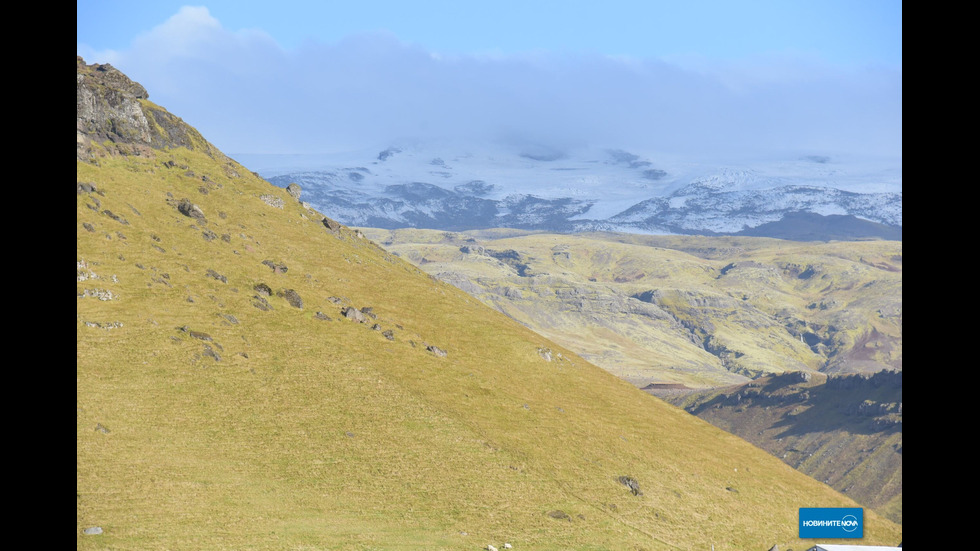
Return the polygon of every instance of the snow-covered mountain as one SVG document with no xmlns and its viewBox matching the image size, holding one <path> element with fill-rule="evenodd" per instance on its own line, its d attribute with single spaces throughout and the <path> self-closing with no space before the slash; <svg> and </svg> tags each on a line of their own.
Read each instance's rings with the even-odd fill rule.
<svg viewBox="0 0 980 551">
<path fill-rule="evenodd" d="M 453 230 L 502 227 L 559 231 L 611 230 L 639 233 L 750 233 L 776 236 L 787 231 L 786 224 L 800 225 L 800 214 L 849 228 L 836 238 L 876 236 L 901 239 L 902 211 L 902 160 L 855 159 L 811 154 L 789 154 L 782 157 L 714 161 L 708 162 L 660 154 L 642 154 L 619 149 L 557 149 L 548 147 L 414 143 L 336 155 L 239 155 L 235 158 L 281 188 L 293 182 L 302 186 L 302 200 L 346 225 L 388 228 L 412 227 Z"/>
</svg>

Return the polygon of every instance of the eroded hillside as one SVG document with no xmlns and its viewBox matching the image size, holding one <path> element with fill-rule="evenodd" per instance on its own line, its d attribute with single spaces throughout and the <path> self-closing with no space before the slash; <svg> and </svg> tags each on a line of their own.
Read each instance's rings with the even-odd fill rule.
<svg viewBox="0 0 980 551">
<path fill-rule="evenodd" d="M 365 233 L 393 253 L 406 258 L 430 274 L 455 285 L 538 332 L 568 346 L 591 361 L 640 387 L 653 383 L 675 383 L 700 388 L 744 382 L 764 374 L 791 371 L 870 374 L 883 369 L 902 370 L 902 242 L 876 241 L 805 243 L 759 238 L 648 236 L 621 234 L 586 234 L 564 235 L 500 230 L 458 233 L 420 230 L 379 230 L 364 228 Z"/>
<path fill-rule="evenodd" d="M 902 372 L 880 371 L 872 375 L 826 375 L 795 372 L 766 376 L 744 384 L 697 392 L 685 391 L 654 386 L 646 390 L 756 445 L 801 471 L 827 484 L 898 523 L 902 522 L 903 447 L 902 438 Z"/>
</svg>

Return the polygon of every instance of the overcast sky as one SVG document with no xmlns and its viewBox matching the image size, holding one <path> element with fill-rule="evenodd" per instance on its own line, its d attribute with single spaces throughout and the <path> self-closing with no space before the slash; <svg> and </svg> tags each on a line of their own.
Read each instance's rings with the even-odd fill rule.
<svg viewBox="0 0 980 551">
<path fill-rule="evenodd" d="M 705 156 L 788 152 L 818 155 L 878 155 L 902 158 L 902 8 L 900 0 L 599 0 L 449 1 L 343 0 L 257 2 L 222 0 L 194 6 L 172 1 L 77 0 L 77 52 L 89 63 L 111 63 L 147 88 L 151 100 L 185 120 L 226 153 L 323 153 L 384 146 L 400 139 L 469 139 L 518 141 L 555 147 L 585 145 Z"/>
</svg>

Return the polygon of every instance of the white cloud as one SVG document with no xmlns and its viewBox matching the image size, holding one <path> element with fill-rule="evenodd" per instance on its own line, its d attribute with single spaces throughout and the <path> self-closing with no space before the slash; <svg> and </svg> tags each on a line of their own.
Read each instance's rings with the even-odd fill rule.
<svg viewBox="0 0 980 551">
<path fill-rule="evenodd" d="M 185 7 L 164 23 L 137 38 L 127 51 L 98 53 L 145 86 L 153 100 L 183 118 L 227 153 L 317 152 L 365 146 L 374 147 L 400 137 L 488 138 L 510 137 L 560 146 L 581 143 L 628 148 L 647 148 L 712 155 L 752 149 L 794 148 L 823 152 L 885 153 L 901 156 L 901 73 L 837 69 L 806 58 L 760 59 L 722 66 L 695 60 L 674 61 L 536 52 L 518 56 L 489 52 L 478 55 L 438 55 L 386 33 L 361 33 L 331 44 L 310 42 L 287 52 L 261 30 L 229 31 L 204 8 Z"/>
</svg>

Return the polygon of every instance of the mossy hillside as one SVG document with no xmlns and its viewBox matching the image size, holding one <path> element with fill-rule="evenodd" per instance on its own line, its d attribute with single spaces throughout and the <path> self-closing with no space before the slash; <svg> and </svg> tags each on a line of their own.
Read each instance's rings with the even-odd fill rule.
<svg viewBox="0 0 980 551">
<path fill-rule="evenodd" d="M 737 439 L 644 394 L 451 287 L 437 282 L 349 230 L 327 232 L 316 214 L 231 161 L 219 161 L 202 151 L 177 148 L 147 156 L 109 156 L 78 165 L 78 181 L 95 183 L 98 193 L 78 195 L 77 421 L 78 529 L 101 525 L 102 536 L 79 536 L 77 548 L 279 548 L 461 548 L 505 541 L 539 549 L 624 547 L 741 549 L 794 541 L 796 507 L 852 503 Z M 394 342 L 367 326 L 340 318 L 341 305 L 373 306 L 379 325 L 394 332 Z M 889 542 L 900 540 L 900 528 L 870 517 L 869 540 Z M 200 207 L 207 221 L 186 217 L 173 206 L 184 197 Z M 269 284 L 271 312 L 254 307 L 257 283 Z M 644 496 L 633 496 L 616 478 L 628 474 L 641 482 Z M 300 310 L 275 293 L 292 288 L 304 299 Z M 111 300 L 100 300 L 85 291 L 110 290 Z M 425 343 L 449 351 L 443 358 L 425 350 Z M 283 199 L 280 209 L 260 198 L 269 194 Z M 542 347 L 562 356 L 549 362 L 541 356 Z M 278 274 L 264 260 L 289 268 Z M 571 520 L 548 517 L 559 509 Z"/>
<path fill-rule="evenodd" d="M 541 334 L 568 344 L 573 343 L 578 353 L 630 380 L 650 380 L 650 368 L 667 366 L 656 374 L 664 380 L 710 384 L 720 380 L 732 383 L 744 380 L 722 369 L 716 357 L 690 340 L 687 330 L 666 311 L 648 308 L 644 315 L 636 316 L 636 302 L 616 281 L 625 269 L 608 267 L 611 253 L 601 243 L 572 236 L 533 236 L 526 239 L 541 239 L 541 247 L 534 252 L 509 240 L 478 242 L 492 252 L 508 251 L 517 245 L 531 267 L 526 276 L 519 276 L 514 267 L 486 254 L 462 253 L 461 247 L 475 248 L 470 235 L 433 232 L 426 237 L 423 230 L 378 230 L 362 228 L 365 233 L 384 244 L 387 250 L 411 261 L 432 275 L 458 285 L 488 304 L 527 324 Z M 677 253 L 676 263 L 652 266 L 651 272 L 675 269 L 703 272 L 703 267 L 687 262 L 683 253 Z M 616 258 L 629 262 L 627 253 L 616 253 Z M 635 275 L 635 268 L 626 268 L 628 272 Z M 555 239 L 556 245 L 544 247 Z"/>
<path fill-rule="evenodd" d="M 433 275 L 457 285 L 540 332 L 571 347 L 594 362 L 640 386 L 653 382 L 680 382 L 696 387 L 729 384 L 765 374 L 785 371 L 870 372 L 901 367 L 901 242 L 796 243 L 762 238 L 700 238 L 680 236 L 633 236 L 622 234 L 585 234 L 566 236 L 537 233 L 509 233 L 499 239 L 489 232 L 426 232 L 419 230 L 365 230 L 366 234 Z M 511 251 L 519 256 L 523 273 L 480 251 Z"/>
</svg>

